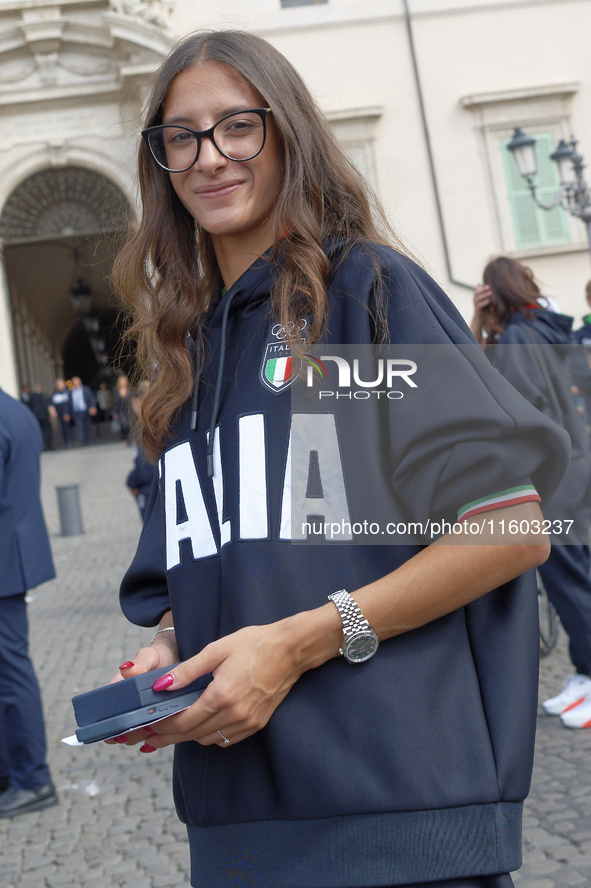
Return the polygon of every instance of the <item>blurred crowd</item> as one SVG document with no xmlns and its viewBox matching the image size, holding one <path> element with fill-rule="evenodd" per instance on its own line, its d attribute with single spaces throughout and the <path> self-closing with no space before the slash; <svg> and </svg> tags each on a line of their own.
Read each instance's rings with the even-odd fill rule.
<svg viewBox="0 0 591 888">
<path fill-rule="evenodd" d="M 75 444 L 83 446 L 88 445 L 92 439 L 110 435 L 130 442 L 134 413 L 132 403 L 134 395 L 126 375 L 119 375 L 112 390 L 103 381 L 97 390 L 83 384 L 79 376 L 74 376 L 70 379 L 56 378 L 53 393 L 44 392 L 37 382 L 32 387 L 27 383 L 21 387 L 20 399 L 32 412 L 39 424 L 43 440 L 44 450 L 51 450 L 58 446 L 71 447 Z"/>
<path fill-rule="evenodd" d="M 98 442 L 116 439 L 124 441 L 133 449 L 134 467 L 127 476 L 126 485 L 136 500 L 142 520 L 155 471 L 154 465 L 146 459 L 139 440 L 137 419 L 141 416 L 141 402 L 150 384 L 143 379 L 133 388 L 124 374 L 118 376 L 112 390 L 102 381 L 96 391 L 84 384 L 78 375 L 70 379 L 56 378 L 52 394 L 44 393 L 39 384 L 21 386 L 20 401 L 28 407 L 39 424 L 44 450 L 49 451 L 60 447 L 87 446 L 93 441 Z"/>
</svg>

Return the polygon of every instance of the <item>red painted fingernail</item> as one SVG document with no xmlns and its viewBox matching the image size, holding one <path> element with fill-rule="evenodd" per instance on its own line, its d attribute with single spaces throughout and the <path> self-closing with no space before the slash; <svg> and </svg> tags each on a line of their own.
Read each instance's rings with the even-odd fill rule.
<svg viewBox="0 0 591 888">
<path fill-rule="evenodd" d="M 149 726 L 145 726 L 144 729 L 147 734 L 152 736 L 156 734 L 156 732 Z"/>
<path fill-rule="evenodd" d="M 166 689 L 170 687 L 174 682 L 174 676 L 169 673 L 160 677 L 153 683 L 152 688 L 155 691 L 161 691 Z"/>
<path fill-rule="evenodd" d="M 149 743 L 145 743 L 145 744 L 141 746 L 139 751 L 143 753 L 150 753 L 156 751 L 156 747 Z"/>
<path fill-rule="evenodd" d="M 131 661 L 126 661 L 120 665 L 119 669 L 127 669 L 132 668 L 135 664 Z"/>
<path fill-rule="evenodd" d="M 113 738 L 115 742 L 120 743 L 124 743 L 128 741 L 129 739 L 128 735 L 120 735 L 120 736 Z"/>
</svg>

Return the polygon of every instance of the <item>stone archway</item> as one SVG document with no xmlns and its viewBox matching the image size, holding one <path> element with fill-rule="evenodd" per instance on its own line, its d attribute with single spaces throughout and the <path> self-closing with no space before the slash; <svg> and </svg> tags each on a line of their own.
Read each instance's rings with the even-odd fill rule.
<svg viewBox="0 0 591 888">
<path fill-rule="evenodd" d="M 108 275 L 119 235 L 111 217 L 113 208 L 126 206 L 121 192 L 134 202 L 134 157 L 147 79 L 167 54 L 175 38 L 168 27 L 168 3 L 163 0 L 113 0 L 58 4 L 53 0 L 35 0 L 20 4 L 0 4 L 0 206 L 3 236 L 0 240 L 0 310 L 0 386 L 14 395 L 22 382 L 40 381 L 46 389 L 67 355 L 77 352 L 69 342 L 81 342 L 82 328 L 68 301 L 78 255 L 93 296 L 93 306 L 100 313 L 116 313 L 109 303 Z M 111 207 L 105 218 L 104 205 Z"/>
<path fill-rule="evenodd" d="M 116 327 L 117 308 L 109 284 L 112 262 L 128 227 L 129 203 L 118 186 L 101 174 L 88 168 L 70 165 L 45 169 L 33 174 L 15 188 L 6 201 L 0 216 L 0 237 L 4 246 L 4 260 L 14 334 L 15 354 L 20 385 L 39 383 L 45 391 L 52 391 L 55 375 L 80 375 L 87 384 L 93 382 L 101 369 L 107 366 L 114 353 L 118 334 Z"/>
<path fill-rule="evenodd" d="M 115 229 L 120 230 L 123 225 L 129 208 L 126 198 L 113 182 L 94 170 L 76 166 L 67 166 L 42 170 L 30 176 L 13 191 L 6 202 L 0 217 L 0 236 L 4 238 L 5 243 L 47 237 L 102 233 Z"/>
</svg>

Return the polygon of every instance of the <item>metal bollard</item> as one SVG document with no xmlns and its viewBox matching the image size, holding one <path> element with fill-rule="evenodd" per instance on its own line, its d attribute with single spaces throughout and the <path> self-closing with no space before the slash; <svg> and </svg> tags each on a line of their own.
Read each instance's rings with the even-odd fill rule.
<svg viewBox="0 0 591 888">
<path fill-rule="evenodd" d="M 76 535 L 84 533 L 77 484 L 57 486 L 58 503 L 62 536 Z"/>
</svg>

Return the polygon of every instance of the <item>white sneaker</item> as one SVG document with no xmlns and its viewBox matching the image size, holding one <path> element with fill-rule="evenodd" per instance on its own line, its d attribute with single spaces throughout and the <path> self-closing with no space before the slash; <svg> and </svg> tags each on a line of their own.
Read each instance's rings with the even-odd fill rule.
<svg viewBox="0 0 591 888">
<path fill-rule="evenodd" d="M 561 716 L 561 722 L 565 727 L 572 728 L 591 728 L 591 695 L 586 700 Z"/>
<path fill-rule="evenodd" d="M 587 676 L 577 674 L 568 676 L 563 682 L 564 687 L 562 692 L 556 696 L 547 700 L 542 703 L 543 710 L 549 715 L 562 715 L 580 706 L 591 693 L 591 678 Z"/>
</svg>

